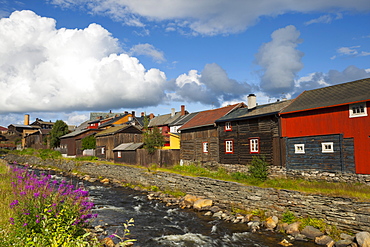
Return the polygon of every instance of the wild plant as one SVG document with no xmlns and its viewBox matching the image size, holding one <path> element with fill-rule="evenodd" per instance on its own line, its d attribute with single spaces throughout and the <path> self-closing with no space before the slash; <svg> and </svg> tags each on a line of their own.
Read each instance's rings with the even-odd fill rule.
<svg viewBox="0 0 370 247">
<path fill-rule="evenodd" d="M 13 168 L 12 173 L 12 183 L 14 195 L 14 199 L 9 206 L 14 212 L 14 217 L 10 218 L 11 230 L 12 235 L 8 239 L 16 239 L 18 246 L 91 246 L 86 240 L 88 235 L 84 229 L 90 220 L 98 215 L 91 214 L 91 210 L 94 204 L 88 199 L 88 192 L 64 181 L 59 182 L 52 179 L 51 175 L 41 174 L 38 176 L 33 172 L 29 172 L 24 169 L 18 168 Z"/>
</svg>

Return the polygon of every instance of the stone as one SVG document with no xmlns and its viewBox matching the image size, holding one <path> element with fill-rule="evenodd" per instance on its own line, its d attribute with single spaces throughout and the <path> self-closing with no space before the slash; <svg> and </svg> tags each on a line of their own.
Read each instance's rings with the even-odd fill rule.
<svg viewBox="0 0 370 247">
<path fill-rule="evenodd" d="M 294 245 L 285 239 L 284 239 L 280 242 L 279 243 L 280 245 L 285 246 L 290 246 Z"/>
<path fill-rule="evenodd" d="M 319 245 L 326 245 L 334 240 L 329 236 L 327 235 L 323 235 L 315 238 L 315 243 Z"/>
<path fill-rule="evenodd" d="M 193 206 L 194 202 L 200 199 L 199 197 L 192 195 L 188 194 L 183 198 L 183 203 L 184 201 L 185 205 L 188 205 Z"/>
<path fill-rule="evenodd" d="M 342 239 L 351 239 L 349 240 L 354 241 L 355 237 L 356 236 L 352 236 L 348 234 L 342 233 L 340 235 L 341 240 Z"/>
<path fill-rule="evenodd" d="M 347 239 L 343 240 L 340 240 L 335 243 L 335 247 L 347 247 L 347 246 L 352 244 L 353 242 L 351 240 Z"/>
<path fill-rule="evenodd" d="M 108 237 L 104 238 L 101 242 L 102 243 L 104 247 L 114 247 L 115 245 L 112 239 Z"/>
<path fill-rule="evenodd" d="M 294 236 L 300 233 L 299 228 L 299 227 L 301 223 L 302 222 L 296 222 L 292 223 L 286 226 L 285 230 L 287 234 L 290 234 Z"/>
<path fill-rule="evenodd" d="M 247 226 L 248 224 L 248 227 L 253 231 L 251 232 L 255 232 L 260 229 L 260 222 L 258 221 L 250 221 L 252 222 L 248 222 Z"/>
<path fill-rule="evenodd" d="M 368 232 L 360 232 L 356 234 L 355 238 L 360 247 L 370 247 L 370 233 Z"/>
<path fill-rule="evenodd" d="M 328 247 L 334 247 L 335 245 L 335 241 L 333 240 L 325 245 Z"/>
<path fill-rule="evenodd" d="M 278 218 L 275 216 L 271 216 L 273 217 L 268 217 L 266 220 L 265 224 L 267 229 L 270 230 L 274 230 L 276 227 L 278 222 Z"/>
<path fill-rule="evenodd" d="M 300 241 L 308 241 L 306 236 L 302 234 L 299 233 L 295 235 L 294 238 L 295 240 Z"/>
<path fill-rule="evenodd" d="M 211 213 L 213 212 L 209 211 L 205 213 L 204 216 L 211 216 L 213 214 Z"/>
<path fill-rule="evenodd" d="M 105 184 L 110 182 L 111 181 L 107 178 L 105 178 L 99 181 L 104 184 Z"/>
<path fill-rule="evenodd" d="M 320 229 L 315 228 L 312 226 L 306 226 L 301 232 L 301 234 L 305 235 L 308 238 L 313 240 L 317 237 L 324 235 L 324 233 L 319 230 Z"/>
<path fill-rule="evenodd" d="M 203 210 L 208 209 L 212 206 L 213 202 L 211 199 L 198 199 L 198 200 L 194 202 L 193 207 L 195 209 L 200 211 Z"/>
<path fill-rule="evenodd" d="M 221 208 L 217 206 L 212 206 L 209 210 L 213 213 L 215 213 L 221 211 Z"/>
<path fill-rule="evenodd" d="M 223 212 L 221 211 L 214 213 L 212 217 L 214 217 L 219 219 L 223 218 L 222 217 Z"/>
</svg>

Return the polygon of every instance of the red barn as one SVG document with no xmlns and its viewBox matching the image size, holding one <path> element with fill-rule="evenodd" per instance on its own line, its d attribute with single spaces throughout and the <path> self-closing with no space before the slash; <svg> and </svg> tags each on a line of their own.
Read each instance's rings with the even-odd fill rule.
<svg viewBox="0 0 370 247">
<path fill-rule="evenodd" d="M 300 169 L 342 172 L 355 172 L 358 174 L 370 174 L 370 117 L 368 111 L 370 104 L 370 78 L 359 80 L 304 92 L 295 99 L 291 104 L 280 113 L 281 118 L 282 136 L 286 138 L 287 156 L 286 164 L 288 169 Z"/>
</svg>

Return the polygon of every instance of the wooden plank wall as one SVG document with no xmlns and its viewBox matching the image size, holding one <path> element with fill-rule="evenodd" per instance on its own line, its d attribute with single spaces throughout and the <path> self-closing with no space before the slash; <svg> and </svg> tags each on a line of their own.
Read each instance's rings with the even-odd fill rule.
<svg viewBox="0 0 370 247">
<path fill-rule="evenodd" d="M 333 172 L 354 172 L 353 140 L 352 138 L 343 139 L 342 134 L 336 134 L 332 135 L 327 135 L 311 136 L 292 138 L 286 138 L 287 154 L 287 169 L 313 170 Z M 333 142 L 334 153 L 322 153 L 322 142 Z M 305 144 L 305 154 L 296 154 L 295 151 L 294 144 Z"/>
<path fill-rule="evenodd" d="M 136 151 L 136 160 L 134 164 L 137 164 L 143 166 L 148 167 L 152 164 L 155 164 L 161 167 L 173 166 L 174 165 L 179 164 L 180 160 L 180 150 L 158 150 L 153 154 L 152 155 L 147 152 L 147 150 L 143 149 L 139 149 L 137 150 Z M 125 153 L 122 154 L 125 155 Z"/>
</svg>

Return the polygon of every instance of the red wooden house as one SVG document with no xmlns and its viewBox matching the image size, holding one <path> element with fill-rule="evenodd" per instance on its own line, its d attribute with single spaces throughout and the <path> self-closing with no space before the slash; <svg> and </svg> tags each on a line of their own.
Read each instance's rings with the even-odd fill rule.
<svg viewBox="0 0 370 247">
<path fill-rule="evenodd" d="M 343 172 L 355 172 L 359 174 L 370 174 L 370 118 L 368 110 L 370 106 L 370 78 L 355 81 L 318 89 L 303 92 L 286 108 L 280 113 L 282 128 L 282 136 L 286 137 L 287 153 L 287 169 L 298 169 Z"/>
</svg>

